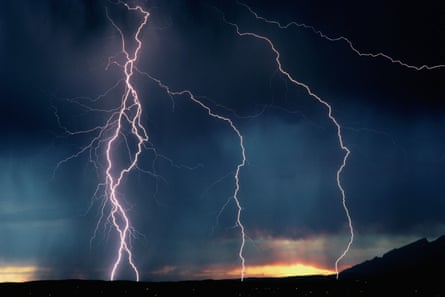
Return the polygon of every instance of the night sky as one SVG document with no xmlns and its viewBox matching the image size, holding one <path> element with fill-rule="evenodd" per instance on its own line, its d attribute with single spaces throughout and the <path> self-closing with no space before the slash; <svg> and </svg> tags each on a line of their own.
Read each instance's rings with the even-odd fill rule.
<svg viewBox="0 0 445 297">
<path fill-rule="evenodd" d="M 339 145 L 336 129 L 323 106 L 279 72 L 273 51 L 265 41 L 246 36 L 240 37 L 226 21 L 238 24 L 241 32 L 254 32 L 269 38 L 280 52 L 282 67 L 332 106 L 334 115 L 342 127 L 344 143 L 352 151 L 341 177 L 355 232 L 355 241 L 339 267 L 346 268 L 422 237 L 433 239 L 445 233 L 445 67 L 416 71 L 383 58 L 359 57 L 344 41 L 330 42 L 307 28 L 292 26 L 284 30 L 256 19 L 246 8 L 234 1 L 141 1 L 135 2 L 152 13 L 140 36 L 143 44 L 133 79 L 143 107 L 142 122 L 150 137 L 136 170 L 126 177 L 118 192 L 134 229 L 131 247 L 143 281 L 239 277 L 240 231 L 236 224 L 236 205 L 233 199 L 235 169 L 242 159 L 238 136 L 227 122 L 213 118 L 186 95 L 170 96 L 142 71 L 168 85 L 174 91 L 189 90 L 216 113 L 231 119 L 243 136 L 247 160 L 240 172 L 241 217 L 247 236 L 244 252 L 248 276 L 285 274 L 285 268 L 299 263 L 333 271 L 335 261 L 344 250 L 350 235 L 335 176 L 344 155 Z M 120 36 L 106 14 L 127 34 L 130 50 L 136 46 L 132 36 L 142 17 L 109 0 L 3 1 L 0 16 L 0 281 L 13 280 L 82 278 L 107 280 L 118 248 L 116 233 L 106 219 L 100 221 L 101 210 L 110 211 L 109 205 L 103 206 L 104 192 L 96 186 L 104 181 L 104 145 L 79 153 L 97 136 L 97 132 L 69 135 L 68 131 L 85 131 L 105 124 L 109 110 L 118 107 L 124 90 L 122 69 L 109 61 L 122 61 Z M 445 64 L 445 9 L 441 1 L 244 1 L 261 16 L 285 24 L 292 21 L 311 25 L 332 38 L 347 37 L 361 52 L 386 54 L 413 66 Z M 122 165 L 128 160 L 134 144 L 131 139 L 113 154 Z M 116 278 L 135 279 L 125 260 Z M 266 273 L 254 269 L 268 266 L 276 268 Z"/>
</svg>

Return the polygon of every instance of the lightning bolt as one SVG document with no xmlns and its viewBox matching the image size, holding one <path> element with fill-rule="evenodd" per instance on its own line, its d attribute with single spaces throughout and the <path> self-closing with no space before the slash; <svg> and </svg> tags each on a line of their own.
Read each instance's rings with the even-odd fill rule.
<svg viewBox="0 0 445 297">
<path fill-rule="evenodd" d="M 134 36 L 137 46 L 133 53 L 129 53 L 125 41 L 125 37 L 123 32 L 107 14 L 108 19 L 119 33 L 121 38 L 121 49 L 126 59 L 123 67 L 125 78 L 125 83 L 126 89 L 122 98 L 120 108 L 116 114 L 117 118 L 114 122 L 114 130 L 106 145 L 106 160 L 107 165 L 105 173 L 106 179 L 106 196 L 112 207 L 110 215 L 114 228 L 118 232 L 120 241 L 117 256 L 111 271 L 110 279 L 114 280 L 118 269 L 125 254 L 128 262 L 135 274 L 137 282 L 139 279 L 139 272 L 134 262 L 132 252 L 129 246 L 129 239 L 131 231 L 130 221 L 122 204 L 119 197 L 118 190 L 122 183 L 123 178 L 137 166 L 138 160 L 143 148 L 144 143 L 148 141 L 148 134 L 141 122 L 142 106 L 137 92 L 131 80 L 134 72 L 134 67 L 142 47 L 142 42 L 140 39 L 140 35 L 143 28 L 147 23 L 150 14 L 140 6 L 131 7 L 127 3 L 118 2 L 123 5 L 130 11 L 137 11 L 142 15 L 143 19 L 140 23 Z M 137 149 L 130 159 L 130 164 L 116 173 L 116 167 L 113 161 L 113 151 L 120 136 L 124 132 L 123 129 L 124 124 L 131 125 L 131 135 L 135 138 Z"/>
<path fill-rule="evenodd" d="M 242 157 L 240 162 L 236 166 L 234 175 L 235 183 L 235 188 L 232 197 L 237 208 L 236 221 L 236 226 L 239 227 L 241 236 L 241 242 L 238 254 L 241 263 L 240 276 L 240 280 L 243 281 L 245 276 L 245 265 L 244 248 L 246 241 L 246 231 L 241 219 L 242 207 L 238 196 L 240 189 L 240 177 L 239 177 L 241 169 L 246 165 L 246 153 L 243 136 L 240 131 L 231 119 L 222 115 L 215 113 L 210 107 L 200 100 L 189 90 L 173 91 L 168 85 L 164 84 L 161 80 L 154 77 L 145 72 L 138 71 L 157 84 L 160 88 L 164 89 L 169 96 L 179 96 L 186 95 L 192 101 L 206 111 L 208 115 L 216 119 L 222 120 L 228 124 L 238 137 Z"/>
<path fill-rule="evenodd" d="M 329 118 L 336 128 L 338 141 L 341 149 L 344 153 L 343 159 L 341 164 L 337 171 L 336 176 L 337 185 L 342 197 L 342 204 L 348 223 L 350 234 L 349 240 L 345 249 L 335 262 L 335 268 L 338 279 L 339 276 L 339 271 L 338 267 L 339 263 L 349 251 L 354 239 L 354 231 L 350 214 L 346 201 L 346 194 L 341 182 L 341 176 L 347 162 L 350 152 L 349 148 L 344 144 L 341 126 L 333 114 L 332 106 L 329 103 L 313 92 L 309 85 L 299 81 L 292 77 L 291 74 L 284 69 L 281 63 L 279 50 L 277 50 L 273 42 L 268 37 L 251 32 L 241 32 L 239 26 L 236 24 L 228 21 L 223 13 L 221 11 L 224 22 L 231 26 L 235 29 L 237 35 L 241 37 L 246 37 L 246 36 L 261 40 L 267 43 L 275 55 L 275 61 L 277 65 L 278 71 L 292 83 L 305 89 L 308 94 L 327 109 Z"/>
<path fill-rule="evenodd" d="M 273 24 L 281 29 L 287 29 L 293 26 L 310 30 L 314 33 L 322 38 L 331 42 L 343 42 L 347 44 L 350 49 L 360 57 L 383 58 L 394 64 L 397 64 L 404 67 L 415 70 L 419 71 L 424 70 L 432 70 L 441 68 L 445 68 L 445 64 L 431 65 L 433 66 L 425 65 L 417 66 L 409 64 L 399 59 L 394 58 L 382 52 L 373 53 L 371 52 L 364 52 L 360 50 L 353 44 L 351 40 L 343 36 L 336 37 L 332 37 L 327 35 L 313 26 L 302 23 L 298 23 L 293 21 L 288 23 L 284 25 L 277 21 L 268 19 L 260 15 L 251 8 L 251 7 L 244 3 L 237 1 L 238 4 L 245 7 L 255 18 L 269 24 Z"/>
<path fill-rule="evenodd" d="M 88 98 L 75 98 L 68 101 L 81 107 L 89 112 L 101 112 L 109 115 L 104 124 L 85 130 L 73 131 L 62 125 L 61 120 L 56 108 L 54 107 L 56 117 L 60 127 L 69 135 L 91 134 L 96 133 L 90 142 L 74 154 L 58 163 L 54 172 L 63 164 L 89 151 L 89 160 L 98 172 L 103 167 L 105 180 L 96 187 L 93 197 L 98 197 L 100 190 L 104 191 L 100 217 L 92 238 L 94 239 L 100 224 L 103 220 L 107 205 L 110 205 L 110 211 L 107 217 L 108 221 L 117 233 L 119 240 L 117 254 L 110 272 L 110 279 L 115 280 L 117 271 L 125 258 L 135 275 L 136 280 L 139 281 L 139 272 L 134 260 L 133 254 L 131 250 L 130 241 L 134 231 L 132 227 L 119 190 L 123 183 L 124 178 L 135 169 L 141 170 L 138 166 L 138 161 L 145 145 L 149 140 L 148 134 L 141 121 L 142 107 L 137 91 L 132 83 L 132 79 L 139 54 L 142 48 L 142 42 L 140 38 L 142 30 L 147 23 L 150 14 L 140 6 L 133 7 L 122 1 L 114 3 L 122 5 L 130 11 L 138 12 L 142 17 L 133 38 L 136 45 L 134 51 L 130 52 L 127 48 L 124 33 L 109 15 L 107 10 L 107 18 L 120 35 L 121 39 L 121 53 L 125 59 L 122 64 L 110 58 L 106 70 L 112 64 L 119 66 L 123 71 L 124 77 L 103 94 L 94 99 Z M 110 109 L 104 109 L 94 108 L 82 102 L 81 99 L 88 100 L 90 104 L 98 102 L 108 96 L 113 91 L 123 84 L 125 88 L 118 107 Z M 126 146 L 128 154 L 128 164 L 118 166 L 115 155 L 122 143 Z M 104 162 L 105 166 L 101 164 L 99 155 L 105 150 Z"/>
</svg>

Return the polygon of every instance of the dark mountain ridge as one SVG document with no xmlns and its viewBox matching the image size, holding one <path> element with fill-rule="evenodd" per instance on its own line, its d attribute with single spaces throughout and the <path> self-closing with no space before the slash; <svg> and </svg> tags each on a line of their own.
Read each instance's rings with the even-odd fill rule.
<svg viewBox="0 0 445 297">
<path fill-rule="evenodd" d="M 377 257 L 354 266 L 341 272 L 340 278 L 353 279 L 391 278 L 418 279 L 433 279 L 439 277 L 441 269 L 445 266 L 445 235 L 433 241 L 429 241 L 424 238 L 399 248 L 394 249 L 386 253 L 381 257 Z"/>
</svg>

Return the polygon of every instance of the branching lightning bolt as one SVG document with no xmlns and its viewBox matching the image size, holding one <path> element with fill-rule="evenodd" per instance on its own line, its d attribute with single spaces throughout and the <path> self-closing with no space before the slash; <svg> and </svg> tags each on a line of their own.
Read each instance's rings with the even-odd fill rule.
<svg viewBox="0 0 445 297">
<path fill-rule="evenodd" d="M 119 245 L 118 254 L 111 271 L 110 277 L 111 281 L 115 279 L 116 273 L 122 260 L 123 254 L 127 254 L 127 260 L 135 274 L 137 282 L 139 279 L 139 272 L 134 262 L 132 253 L 128 242 L 131 230 L 129 220 L 125 210 L 120 201 L 118 194 L 118 189 L 122 183 L 123 177 L 137 167 L 138 160 L 143 148 L 143 144 L 148 141 L 148 134 L 141 122 L 142 106 L 137 92 L 131 81 L 134 71 L 134 65 L 136 62 L 142 46 L 140 35 L 143 28 L 147 23 L 150 14 L 140 6 L 132 7 L 123 2 L 118 2 L 124 5 L 127 9 L 137 11 L 142 14 L 143 20 L 139 25 L 134 36 L 137 45 L 132 55 L 128 51 L 125 42 L 125 37 L 123 32 L 107 14 L 108 19 L 120 34 L 122 45 L 122 52 L 125 56 L 126 60 L 123 66 L 126 88 L 114 126 L 114 131 L 106 146 L 106 158 L 107 162 L 106 175 L 106 196 L 112 206 L 111 217 L 114 227 L 119 234 L 120 241 Z M 131 156 L 132 160 L 128 166 L 115 175 L 112 154 L 113 147 L 122 131 L 124 121 L 131 125 L 131 134 L 136 138 L 137 144 L 137 151 Z"/>
<path fill-rule="evenodd" d="M 347 44 L 349 48 L 359 56 L 364 57 L 378 58 L 382 58 L 387 60 L 392 63 L 411 69 L 419 71 L 424 70 L 432 70 L 441 68 L 445 68 L 445 64 L 431 65 L 433 66 L 425 65 L 417 66 L 413 65 L 392 57 L 382 52 L 373 53 L 371 52 L 365 52 L 360 50 L 353 44 L 351 40 L 343 36 L 335 37 L 331 37 L 327 35 L 313 26 L 302 23 L 290 22 L 284 25 L 277 21 L 268 19 L 260 15 L 251 8 L 251 7 L 244 3 L 238 1 L 238 4 L 243 6 L 248 9 L 251 14 L 255 16 L 255 18 L 269 24 L 273 24 L 281 29 L 287 29 L 293 26 L 310 30 L 314 33 L 322 38 L 331 42 L 343 42 Z"/>
<path fill-rule="evenodd" d="M 209 116 L 226 122 L 236 134 L 239 140 L 239 147 L 240 145 L 242 160 L 237 164 L 234 176 L 235 182 L 235 187 L 232 198 L 235 203 L 237 208 L 236 221 L 236 225 L 239 227 L 241 235 L 241 243 L 238 254 L 241 263 L 240 276 L 241 281 L 243 281 L 245 276 L 245 265 L 244 248 L 246 240 L 246 231 L 241 219 L 242 207 L 238 196 L 240 189 L 240 179 L 239 177 L 241 169 L 246 165 L 246 153 L 243 136 L 240 131 L 231 119 L 216 113 L 207 105 L 196 97 L 190 90 L 172 91 L 169 86 L 165 84 L 160 80 L 144 72 L 139 72 L 146 76 L 156 83 L 160 87 L 166 91 L 169 96 L 179 96 L 186 95 L 196 104 L 205 110 Z"/>
<path fill-rule="evenodd" d="M 268 44 L 275 55 L 275 60 L 279 72 L 283 75 L 292 83 L 305 89 L 308 94 L 317 101 L 327 108 L 329 118 L 335 126 L 337 131 L 337 135 L 340 147 L 344 152 L 343 160 L 337 171 L 336 176 L 337 185 L 342 197 L 342 205 L 347 218 L 350 233 L 350 237 L 346 247 L 342 254 L 337 259 L 335 262 L 335 268 L 338 279 L 339 273 L 338 265 L 348 252 L 354 240 L 354 231 L 350 214 L 346 201 L 346 194 L 341 182 L 341 176 L 347 162 L 350 152 L 349 148 L 344 144 L 341 126 L 333 114 L 332 106 L 326 101 L 312 91 L 312 90 L 308 85 L 293 78 L 290 73 L 285 70 L 282 66 L 280 58 L 280 53 L 276 48 L 273 42 L 268 37 L 251 32 L 241 32 L 238 25 L 227 20 L 223 14 L 223 18 L 226 23 L 235 28 L 237 35 L 241 37 L 247 36 L 264 41 Z"/>
<path fill-rule="evenodd" d="M 138 282 L 139 274 L 130 246 L 130 240 L 134 230 L 131 225 L 119 191 L 124 179 L 129 173 L 138 168 L 138 161 L 145 145 L 149 139 L 147 132 L 141 122 L 142 106 L 137 92 L 132 82 L 132 78 L 137 60 L 142 47 L 140 36 L 142 30 L 147 23 L 150 14 L 140 6 L 132 7 L 124 2 L 120 1 L 116 3 L 122 5 L 129 10 L 139 12 L 142 16 L 142 20 L 139 24 L 134 35 L 136 47 L 132 53 L 128 51 L 123 32 L 107 13 L 107 18 L 118 32 L 121 38 L 121 50 L 126 62 L 121 64 L 116 61 L 112 62 L 123 69 L 124 78 L 120 80 L 111 88 L 95 99 L 90 99 L 90 102 L 96 102 L 105 97 L 110 92 L 122 84 L 125 88 L 119 106 L 108 110 L 93 108 L 77 100 L 69 100 L 70 102 L 79 106 L 86 110 L 110 114 L 103 125 L 80 131 L 72 131 L 61 124 L 60 118 L 55 107 L 55 115 L 60 126 L 69 135 L 89 134 L 96 133 L 90 142 L 74 154 L 58 163 L 56 169 L 63 164 L 89 151 L 89 160 L 99 172 L 102 166 L 97 160 L 102 159 L 98 156 L 104 148 L 105 152 L 104 181 L 97 186 L 94 194 L 96 198 L 101 189 L 104 189 L 103 199 L 101 210 L 101 215 L 93 235 L 95 237 L 99 225 L 104 217 L 106 208 L 109 204 L 111 208 L 107 218 L 118 235 L 119 241 L 117 254 L 110 273 L 110 279 L 113 280 L 125 256 Z M 129 162 L 130 163 L 119 170 L 114 159 L 113 152 L 121 142 L 126 143 Z M 136 151 L 132 153 L 128 143 L 130 136 L 136 145 Z M 126 130 L 128 126 L 130 131 L 128 136 Z"/>
</svg>

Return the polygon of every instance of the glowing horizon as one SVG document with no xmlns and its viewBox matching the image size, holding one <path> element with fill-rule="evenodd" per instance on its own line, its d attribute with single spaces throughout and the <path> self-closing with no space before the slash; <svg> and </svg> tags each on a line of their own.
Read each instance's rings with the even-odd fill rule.
<svg viewBox="0 0 445 297">
<path fill-rule="evenodd" d="M 0 265 L 0 283 L 11 282 L 25 282 L 29 281 L 36 280 L 36 273 L 45 269 L 39 267 L 34 265 Z"/>
<path fill-rule="evenodd" d="M 311 264 L 298 263 L 292 262 L 294 263 L 278 263 L 258 265 L 254 265 L 246 266 L 246 277 L 279 277 L 300 276 L 323 275 L 332 275 L 337 274 L 335 270 L 325 268 L 317 267 Z"/>
<path fill-rule="evenodd" d="M 292 261 L 288 263 L 282 262 L 271 262 L 263 264 L 245 265 L 245 279 L 250 278 L 270 278 L 293 277 L 297 277 L 321 275 L 327 276 L 336 274 L 335 270 L 326 268 L 321 265 L 313 263 L 306 263 L 298 261 Z M 158 270 L 151 275 L 164 277 L 173 272 L 180 276 L 180 279 L 196 280 L 211 279 L 217 280 L 232 279 L 236 279 L 239 274 L 239 268 L 235 267 L 225 267 L 221 265 L 214 265 L 208 267 L 199 272 L 191 273 L 185 267 L 167 266 Z"/>
<path fill-rule="evenodd" d="M 316 265 L 318 264 L 308 264 L 300 262 L 282 263 L 284 262 L 275 262 L 277 263 L 272 263 L 256 265 L 246 265 L 245 270 L 245 278 L 264 277 L 281 277 L 300 276 L 323 275 L 334 275 L 336 271 Z M 44 270 L 44 269 L 34 265 L 9 265 L 7 266 L 0 266 L 0 283 L 9 282 L 26 282 L 40 280 L 37 276 L 37 272 Z M 208 278 L 219 279 L 236 278 L 239 274 L 239 267 L 226 269 L 222 268 L 216 268 L 204 269 L 202 273 L 198 273 L 188 279 L 199 279 Z M 153 273 L 155 275 L 167 275 L 178 268 L 169 266 L 168 267 L 160 269 Z M 177 280 L 188 280 L 186 277 Z"/>
</svg>

